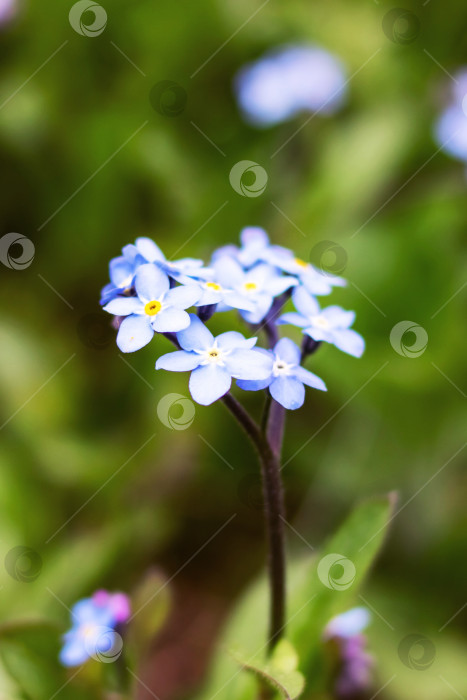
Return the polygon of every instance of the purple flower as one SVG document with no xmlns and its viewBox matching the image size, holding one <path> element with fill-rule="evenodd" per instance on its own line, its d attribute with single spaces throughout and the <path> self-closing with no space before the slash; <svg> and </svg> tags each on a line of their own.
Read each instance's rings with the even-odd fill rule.
<svg viewBox="0 0 467 700">
<path fill-rule="evenodd" d="M 242 68 L 236 76 L 234 85 L 240 107 L 247 120 L 256 126 L 267 127 L 292 118 L 303 111 L 318 111 L 328 115 L 334 112 L 342 105 L 346 91 L 346 78 L 344 68 L 340 60 L 327 51 L 311 45 L 297 45 L 273 50 L 256 62 Z"/>
<path fill-rule="evenodd" d="M 192 398 L 201 405 L 209 405 L 223 396 L 230 390 L 232 378 L 240 379 L 263 380 L 270 375 L 272 363 L 271 358 L 254 349 L 257 338 L 245 339 L 243 335 L 234 331 L 223 333 L 215 338 L 205 325 L 195 315 L 190 314 L 191 324 L 187 329 L 177 333 L 177 338 L 182 350 L 169 353 L 162 356 L 156 361 L 156 370 L 161 369 L 178 372 L 191 371 L 189 387 Z"/>
<path fill-rule="evenodd" d="M 132 352 L 141 348 L 150 342 L 155 332 L 176 332 L 188 327 L 191 319 L 185 310 L 197 302 L 200 297 L 200 288 L 195 284 L 170 288 L 170 283 L 167 275 L 154 265 L 146 264 L 138 268 L 135 279 L 135 288 L 137 296 L 117 298 L 111 301 L 103 309 L 117 316 L 126 316 L 120 326 L 117 337 L 117 345 L 124 352 Z"/>
<path fill-rule="evenodd" d="M 301 352 L 297 345 L 288 338 L 283 338 L 277 342 L 273 351 L 257 350 L 271 357 L 273 362 L 269 376 L 263 381 L 257 381 L 238 380 L 237 385 L 242 389 L 252 391 L 268 388 L 272 397 L 279 403 L 287 409 L 294 410 L 299 408 L 303 405 L 305 397 L 305 384 L 322 391 L 327 391 L 325 384 L 319 377 L 300 366 Z"/>
<path fill-rule="evenodd" d="M 72 620 L 72 628 L 63 636 L 64 644 L 60 653 L 60 660 L 64 666 L 77 666 L 92 658 L 109 652 L 117 639 L 115 628 L 119 624 L 125 623 L 130 618 L 130 603 L 128 597 L 121 593 L 110 594 L 106 591 L 98 591 L 90 598 L 84 599 L 76 603 L 71 610 Z"/>
<path fill-rule="evenodd" d="M 278 320 L 278 324 L 291 324 L 302 328 L 304 333 L 316 341 L 323 341 L 333 344 L 340 350 L 356 357 L 360 357 L 363 353 L 365 346 L 363 338 L 355 331 L 350 328 L 355 318 L 355 313 L 351 311 L 346 311 L 337 306 L 331 306 L 321 310 L 316 300 L 302 287 L 297 287 L 291 295 L 297 311 L 283 314 Z"/>
</svg>

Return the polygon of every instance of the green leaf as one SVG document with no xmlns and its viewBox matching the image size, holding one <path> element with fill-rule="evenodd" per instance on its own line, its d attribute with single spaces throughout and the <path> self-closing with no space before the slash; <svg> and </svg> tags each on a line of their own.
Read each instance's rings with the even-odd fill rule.
<svg viewBox="0 0 467 700">
<path fill-rule="evenodd" d="M 254 673 L 259 676 L 270 685 L 281 693 L 286 700 L 293 700 L 301 694 L 305 686 L 305 677 L 297 670 L 298 662 L 298 655 L 290 642 L 284 639 L 278 643 L 270 659 L 266 659 L 261 663 L 252 664 L 246 656 L 238 651 L 231 651 L 232 657 L 245 669 Z"/>
<path fill-rule="evenodd" d="M 289 565 L 288 574 L 287 625 L 286 634 L 299 656 L 301 670 L 306 679 L 307 691 L 324 690 L 326 682 L 325 671 L 326 666 L 322 638 L 324 627 L 333 616 L 351 608 L 356 603 L 357 595 L 383 542 L 395 500 L 394 495 L 368 500 L 358 506 L 324 547 L 323 551 L 296 561 Z M 266 577 L 262 577 L 247 593 L 241 602 L 227 627 L 222 642 L 222 648 L 240 648 L 251 666 L 262 667 L 267 642 L 269 593 Z M 254 683 L 243 674 L 239 674 L 232 658 L 221 649 L 215 660 L 210 682 L 202 697 L 207 699 L 216 694 L 216 700 L 248 700 L 254 692 Z M 318 576 L 318 565 L 330 554 L 339 555 L 338 560 L 343 558 L 352 562 L 351 575 L 339 583 L 342 573 L 339 563 L 329 566 L 330 580 L 323 576 L 323 563 Z M 333 581 L 337 583 L 335 589 L 329 586 Z"/>
</svg>

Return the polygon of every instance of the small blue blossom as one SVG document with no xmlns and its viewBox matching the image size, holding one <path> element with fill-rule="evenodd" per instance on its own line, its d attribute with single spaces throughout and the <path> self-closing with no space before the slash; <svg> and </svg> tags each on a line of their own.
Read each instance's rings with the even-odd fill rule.
<svg viewBox="0 0 467 700">
<path fill-rule="evenodd" d="M 126 622 L 130 616 L 130 605 L 128 597 L 121 593 L 110 594 L 106 591 L 98 591 L 90 598 L 84 599 L 75 604 L 71 610 L 72 622 L 72 627 L 63 637 L 64 644 L 60 653 L 60 662 L 67 667 L 81 665 L 90 658 L 109 651 L 115 641 L 116 635 L 114 630 L 117 625 Z"/>
<path fill-rule="evenodd" d="M 241 389 L 255 391 L 268 387 L 272 397 L 286 409 L 294 410 L 299 408 L 303 405 L 305 397 L 305 384 L 316 389 L 323 391 L 327 390 L 323 381 L 316 375 L 300 366 L 301 352 L 297 345 L 288 338 L 282 338 L 276 344 L 273 351 L 259 350 L 272 358 L 273 363 L 270 375 L 264 381 L 252 381 L 238 380 L 237 384 Z"/>
<path fill-rule="evenodd" d="M 337 306 L 331 306 L 321 310 L 318 303 L 307 291 L 304 287 L 297 287 L 292 294 L 292 298 L 297 311 L 283 314 L 278 320 L 278 324 L 291 324 L 302 328 L 304 333 L 316 341 L 323 341 L 334 345 L 340 350 L 356 357 L 360 357 L 363 353 L 365 346 L 363 338 L 355 331 L 350 328 L 355 318 L 355 313 L 351 311 L 346 311 Z"/>
<path fill-rule="evenodd" d="M 310 294 L 319 296 L 330 294 L 335 286 L 343 287 L 346 286 L 346 282 L 343 278 L 330 274 L 324 274 L 317 269 L 311 264 L 299 258 L 295 257 L 293 253 L 285 248 L 274 246 L 268 252 L 267 257 L 267 261 L 287 273 L 296 276 L 300 282 Z"/>
<path fill-rule="evenodd" d="M 221 285 L 233 290 L 248 304 L 252 307 L 253 311 L 242 311 L 241 315 L 248 322 L 254 324 L 260 323 L 264 319 L 271 307 L 275 298 L 297 284 L 296 278 L 281 275 L 274 267 L 265 263 L 261 263 L 252 267 L 249 271 L 244 271 L 240 263 L 230 257 L 224 256 L 214 261 L 213 266 L 217 279 Z"/>
<path fill-rule="evenodd" d="M 137 270 L 145 261 L 144 257 L 136 250 L 134 246 L 129 245 L 122 248 L 122 255 L 111 260 L 109 264 L 109 275 L 111 282 L 102 289 L 100 302 L 102 307 L 116 297 L 127 295 L 131 292 L 134 282 L 134 278 Z"/>
<path fill-rule="evenodd" d="M 337 647 L 339 658 L 337 677 L 335 681 L 334 690 L 336 698 L 343 699 L 352 698 L 368 692 L 371 682 L 371 670 L 374 662 L 372 657 L 366 651 L 366 637 L 360 633 L 367 627 L 370 620 L 370 614 L 366 608 L 358 607 L 332 618 L 326 627 L 323 636 L 325 641 L 333 640 Z"/>
<path fill-rule="evenodd" d="M 234 85 L 240 107 L 249 123 L 261 127 L 267 127 L 292 118 L 303 111 L 318 111 L 324 114 L 332 114 L 342 105 L 346 92 L 346 79 L 345 70 L 340 60 L 330 53 L 320 48 L 310 45 L 284 47 L 271 51 L 256 62 L 242 68 L 236 76 Z"/>
<path fill-rule="evenodd" d="M 361 633 L 369 624 L 371 619 L 371 615 L 367 608 L 363 607 L 356 607 L 347 611 L 332 618 L 326 626 L 324 633 L 324 638 L 335 637 L 349 638 Z"/>
<path fill-rule="evenodd" d="M 256 338 L 245 339 L 243 335 L 234 331 L 223 333 L 215 338 L 197 316 L 190 314 L 191 324 L 187 329 L 177 333 L 177 338 L 182 350 L 165 354 L 156 361 L 156 369 L 164 369 L 178 372 L 191 371 L 189 387 L 192 398 L 201 405 L 210 405 L 224 395 L 230 390 L 232 378 L 263 380 L 271 374 L 272 359 L 267 355 L 252 349 L 256 342 Z"/>
<path fill-rule="evenodd" d="M 193 279 L 203 279 L 209 276 L 210 272 L 203 267 L 203 261 L 199 259 L 189 258 L 185 258 L 174 261 L 167 260 L 163 252 L 152 239 L 145 237 L 141 237 L 135 240 L 134 250 L 147 262 L 154 264 L 173 279 L 184 284 L 188 283 Z"/>
<path fill-rule="evenodd" d="M 265 230 L 260 227 L 249 226 L 242 229 L 240 235 L 241 247 L 234 245 L 227 245 L 218 249 L 212 256 L 213 262 L 223 257 L 231 257 L 236 260 L 247 270 L 259 262 L 269 262 L 269 256 L 275 252 L 279 257 L 282 251 L 286 251 L 289 256 L 293 253 L 287 249 L 271 244 L 268 235 Z"/>
<path fill-rule="evenodd" d="M 170 288 L 169 278 L 162 270 L 152 264 L 145 264 L 138 268 L 135 278 L 135 288 L 137 296 L 115 298 L 105 306 L 104 310 L 117 316 L 126 316 L 120 326 L 117 337 L 117 344 L 122 352 L 132 352 L 141 348 L 150 342 L 155 332 L 177 332 L 189 326 L 190 318 L 185 310 L 197 302 L 201 294 L 200 288 L 195 284 Z"/>
</svg>

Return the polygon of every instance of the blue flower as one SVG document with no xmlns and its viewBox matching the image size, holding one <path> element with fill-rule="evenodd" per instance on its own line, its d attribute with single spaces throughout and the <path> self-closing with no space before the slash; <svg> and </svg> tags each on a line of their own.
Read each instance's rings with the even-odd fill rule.
<svg viewBox="0 0 467 700">
<path fill-rule="evenodd" d="M 346 78 L 344 68 L 340 60 L 325 50 L 309 45 L 285 47 L 271 51 L 255 63 L 245 66 L 236 76 L 234 85 L 238 101 L 246 119 L 254 125 L 261 127 L 267 127 L 292 118 L 303 111 L 333 113 L 342 105 L 346 91 Z"/>
<path fill-rule="evenodd" d="M 267 260 L 270 264 L 274 265 L 289 274 L 296 276 L 302 285 L 307 289 L 310 294 L 321 296 L 330 294 L 335 286 L 346 287 L 346 282 L 343 278 L 330 274 L 324 274 L 317 269 L 311 264 L 299 258 L 295 257 L 292 252 L 284 248 L 273 247 L 268 253 Z"/>
<path fill-rule="evenodd" d="M 291 324 L 302 328 L 304 333 L 316 341 L 323 341 L 333 344 L 340 350 L 356 357 L 360 357 L 363 353 L 365 346 L 363 338 L 355 331 L 350 328 L 355 318 L 355 313 L 351 311 L 346 311 L 337 306 L 331 306 L 321 310 L 316 300 L 302 287 L 297 287 L 292 294 L 292 298 L 298 313 L 294 312 L 285 313 L 278 319 L 278 324 Z"/>
<path fill-rule="evenodd" d="M 326 626 L 324 633 L 324 638 L 334 637 L 349 638 L 362 632 L 368 626 L 371 616 L 367 608 L 363 607 L 356 607 L 347 611 L 332 618 Z"/>
<path fill-rule="evenodd" d="M 271 395 L 275 400 L 287 409 L 294 410 L 299 408 L 304 404 L 305 392 L 304 384 L 323 391 L 327 390 L 325 384 L 319 377 L 300 366 L 301 352 L 297 345 L 288 338 L 283 338 L 276 343 L 273 351 L 261 350 L 267 355 L 271 356 L 273 362 L 270 375 L 263 381 L 252 381 L 238 380 L 236 385 L 245 390 L 255 391 L 268 387 Z"/>
<path fill-rule="evenodd" d="M 179 331 L 189 326 L 191 320 L 185 310 L 197 302 L 201 293 L 197 285 L 189 285 L 170 288 L 170 283 L 166 274 L 157 267 L 151 264 L 145 264 L 138 268 L 135 279 L 135 288 L 137 296 L 116 298 L 108 303 L 103 309 L 117 316 L 126 316 L 120 326 L 117 338 L 117 344 L 122 352 L 132 352 L 141 348 L 149 343 L 156 331 L 161 333 Z"/>
<path fill-rule="evenodd" d="M 167 260 L 163 252 L 152 239 L 145 237 L 141 237 L 135 240 L 134 248 L 137 253 L 143 257 L 146 262 L 154 264 L 169 276 L 177 281 L 185 284 L 190 282 L 193 279 L 203 279 L 210 274 L 203 266 L 203 261 L 199 259 L 189 258 L 185 258 L 174 261 Z"/>
<path fill-rule="evenodd" d="M 145 263 L 144 257 L 138 252 L 134 246 L 129 245 L 122 248 L 122 255 L 111 260 L 109 266 L 109 274 L 111 282 L 102 289 L 100 302 L 103 306 L 113 299 L 130 293 L 133 287 L 135 274 L 139 266 Z"/>
<path fill-rule="evenodd" d="M 274 267 L 262 262 L 245 272 L 239 262 L 232 258 L 224 256 L 214 261 L 213 266 L 217 279 L 221 285 L 233 290 L 246 302 L 252 307 L 253 311 L 242 311 L 241 315 L 248 322 L 253 324 L 260 323 L 265 317 L 272 305 L 274 298 L 298 283 L 295 278 L 281 275 Z"/>
<path fill-rule="evenodd" d="M 279 246 L 271 244 L 268 235 L 265 230 L 259 227 L 250 226 L 242 229 L 240 235 L 241 247 L 234 245 L 227 245 L 218 249 L 212 256 L 213 262 L 225 256 L 235 258 L 246 270 L 260 262 L 269 262 L 269 256 L 275 252 L 279 257 L 282 251 L 286 251 L 288 255 L 292 255 L 292 252 Z"/>
<path fill-rule="evenodd" d="M 156 369 L 163 369 L 180 372 L 191 371 L 189 387 L 192 398 L 201 405 L 209 405 L 223 396 L 230 390 L 232 377 L 237 379 L 264 380 L 271 374 L 272 359 L 253 348 L 257 338 L 245 339 L 241 333 L 233 331 L 223 333 L 215 338 L 197 316 L 190 314 L 191 324 L 187 329 L 177 333 L 177 338 L 182 350 L 169 353 L 162 356 L 156 361 Z"/>
<path fill-rule="evenodd" d="M 130 616 L 130 607 L 128 597 L 121 593 L 111 594 L 105 591 L 98 591 L 90 598 L 84 599 L 75 604 L 71 610 L 72 620 L 72 628 L 63 637 L 64 644 L 60 653 L 60 662 L 66 666 L 74 666 L 82 664 L 88 659 L 110 651 L 116 640 L 116 634 L 114 630 L 117 624 L 126 622 Z"/>
</svg>

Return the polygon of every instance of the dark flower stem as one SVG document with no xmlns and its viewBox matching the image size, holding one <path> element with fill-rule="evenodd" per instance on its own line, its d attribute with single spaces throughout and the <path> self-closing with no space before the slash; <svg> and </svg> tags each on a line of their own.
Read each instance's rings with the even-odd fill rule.
<svg viewBox="0 0 467 700">
<path fill-rule="evenodd" d="M 269 582 L 271 591 L 268 648 L 270 653 L 283 634 L 285 625 L 286 570 L 284 521 L 285 517 L 284 496 L 280 472 L 280 446 L 283 429 L 284 412 L 276 409 L 283 409 L 276 402 L 272 401 L 268 420 L 264 430 L 260 429 L 243 407 L 231 394 L 227 394 L 222 400 L 250 437 L 258 452 L 262 474 L 268 555 Z M 274 441 L 270 443 L 268 435 L 274 435 Z"/>
</svg>

